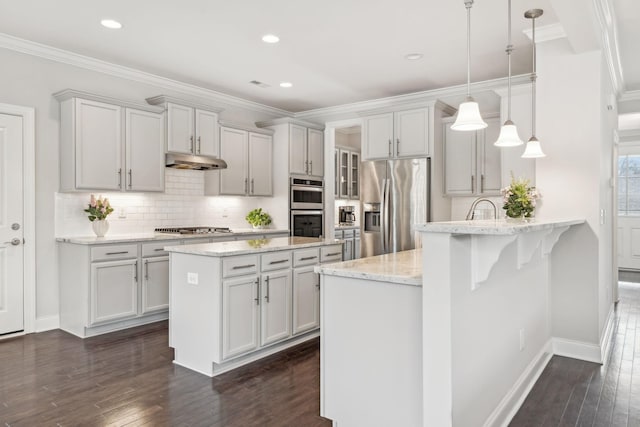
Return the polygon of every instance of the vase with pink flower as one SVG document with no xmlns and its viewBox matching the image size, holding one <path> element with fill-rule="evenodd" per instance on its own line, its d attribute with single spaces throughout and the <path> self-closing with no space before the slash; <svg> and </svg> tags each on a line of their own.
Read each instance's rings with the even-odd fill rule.
<svg viewBox="0 0 640 427">
<path fill-rule="evenodd" d="M 89 205 L 84 211 L 88 213 L 88 217 L 92 224 L 93 230 L 97 237 L 104 237 L 110 227 L 106 217 L 114 211 L 110 204 L 108 198 L 104 198 L 100 195 L 97 199 L 94 194 L 91 194 Z"/>
</svg>

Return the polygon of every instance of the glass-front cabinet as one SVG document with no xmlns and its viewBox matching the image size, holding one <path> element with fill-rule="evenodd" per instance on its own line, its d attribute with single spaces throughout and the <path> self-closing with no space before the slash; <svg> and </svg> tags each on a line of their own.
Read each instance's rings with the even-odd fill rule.
<svg viewBox="0 0 640 427">
<path fill-rule="evenodd" d="M 360 182 L 359 178 L 360 162 L 360 154 L 361 153 L 345 149 L 340 148 L 336 150 L 336 186 L 337 190 L 336 197 L 343 199 L 359 199 L 359 186 Z"/>
</svg>

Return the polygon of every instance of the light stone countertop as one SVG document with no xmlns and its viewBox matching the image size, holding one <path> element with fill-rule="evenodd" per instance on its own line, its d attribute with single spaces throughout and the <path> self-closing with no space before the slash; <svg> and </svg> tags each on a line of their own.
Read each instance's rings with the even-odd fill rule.
<svg viewBox="0 0 640 427">
<path fill-rule="evenodd" d="M 327 275 L 393 283 L 405 285 L 422 286 L 422 248 L 405 251 L 347 261 L 338 263 L 326 264 L 315 267 L 315 272 Z"/>
<path fill-rule="evenodd" d="M 343 224 L 336 224 L 334 227 L 335 230 L 343 230 L 360 229 L 360 226 L 356 224 L 349 225 Z"/>
<path fill-rule="evenodd" d="M 511 235 L 546 230 L 559 227 L 575 225 L 584 223 L 585 219 L 537 220 L 535 218 L 526 222 L 519 222 L 502 219 L 492 220 L 457 221 L 443 222 L 434 222 L 415 225 L 415 230 L 423 232 L 436 233 L 466 234 L 481 235 Z"/>
<path fill-rule="evenodd" d="M 134 243 L 140 241 L 184 240 L 191 239 L 220 238 L 220 239 L 238 236 L 249 236 L 253 235 L 260 236 L 274 234 L 289 233 L 289 230 L 277 229 L 256 229 L 249 228 L 245 229 L 232 229 L 232 232 L 228 233 L 202 234 L 180 234 L 158 233 L 149 232 L 145 233 L 117 234 L 108 234 L 104 237 L 88 236 L 75 236 L 57 237 L 56 241 L 60 242 L 87 245 L 122 243 Z"/>
<path fill-rule="evenodd" d="M 342 244 L 343 240 L 319 238 L 290 236 L 292 237 L 277 237 L 269 239 L 261 239 L 234 241 L 207 243 L 165 247 L 166 251 L 170 252 L 199 255 L 218 257 L 250 254 L 279 251 L 290 249 L 298 249 L 325 246 L 335 244 Z"/>
</svg>

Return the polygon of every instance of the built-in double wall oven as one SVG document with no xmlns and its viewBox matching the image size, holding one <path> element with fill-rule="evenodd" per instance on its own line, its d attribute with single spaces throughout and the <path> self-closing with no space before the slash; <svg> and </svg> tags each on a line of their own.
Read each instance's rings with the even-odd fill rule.
<svg viewBox="0 0 640 427">
<path fill-rule="evenodd" d="M 290 228 L 292 236 L 317 237 L 323 236 L 324 210 L 324 193 L 322 181 L 297 178 L 290 178 Z"/>
</svg>

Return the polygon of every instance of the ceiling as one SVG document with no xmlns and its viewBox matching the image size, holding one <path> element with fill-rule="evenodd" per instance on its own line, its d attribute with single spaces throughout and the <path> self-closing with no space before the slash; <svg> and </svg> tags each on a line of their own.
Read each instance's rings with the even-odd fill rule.
<svg viewBox="0 0 640 427">
<path fill-rule="evenodd" d="M 294 0 L 249 1 L 193 0 L 182 2 L 166 0 L 55 0 L 21 0 L 12 2 L 0 12 L 0 29 L 7 34 L 232 95 L 289 111 L 295 112 L 463 84 L 466 80 L 466 18 L 463 0 L 326 0 L 322 1 Z M 472 82 L 506 76 L 507 1 L 478 0 L 472 10 Z M 537 23 L 542 26 L 559 22 L 550 4 L 555 0 L 514 0 L 513 5 L 513 74 L 527 73 L 531 68 L 531 43 L 522 31 L 531 27 L 531 22 L 523 17 L 523 12 L 533 7 L 546 10 Z M 639 35 L 631 20 L 640 10 L 637 0 L 614 0 L 615 8 L 620 7 L 624 17 L 619 22 L 620 46 L 625 51 L 634 49 L 630 36 Z M 626 70 L 639 76 L 636 80 L 640 88 L 640 61 L 623 51 L 622 60 L 626 78 Z M 98 23 L 103 18 L 116 19 L 125 26 L 120 30 L 107 30 Z M 280 42 L 272 45 L 262 42 L 261 37 L 268 33 L 279 35 Z M 403 56 L 416 52 L 425 55 L 421 60 L 407 61 Z M 281 81 L 293 82 L 293 88 L 279 88 Z M 267 83 L 266 88 L 249 84 L 253 80 Z"/>
</svg>

